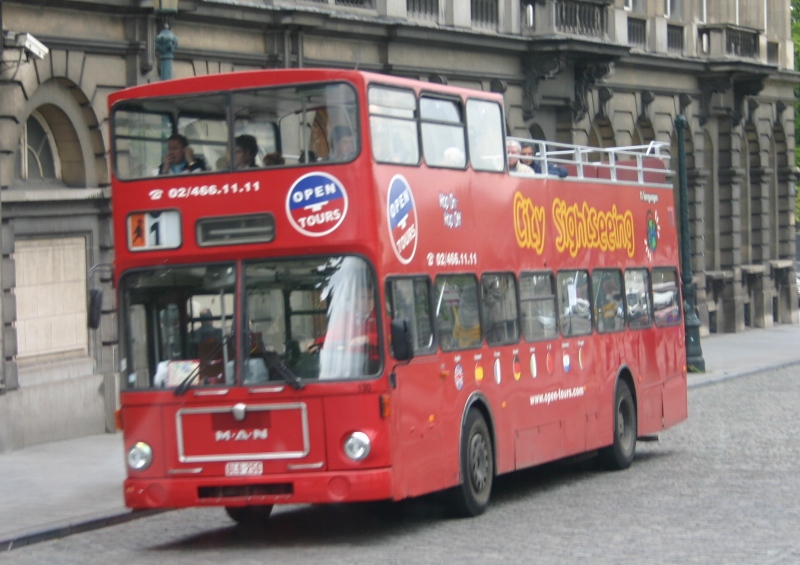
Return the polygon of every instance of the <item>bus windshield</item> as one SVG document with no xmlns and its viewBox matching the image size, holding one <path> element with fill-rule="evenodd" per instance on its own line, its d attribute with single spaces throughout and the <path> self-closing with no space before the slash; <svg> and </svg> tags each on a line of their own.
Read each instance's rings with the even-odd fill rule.
<svg viewBox="0 0 800 565">
<path fill-rule="evenodd" d="M 317 161 L 348 162 L 358 154 L 360 143 L 358 132 L 356 94 L 352 86 L 342 83 L 316 83 L 300 85 L 170 97 L 127 100 L 114 106 L 112 118 L 115 172 L 118 179 L 132 180 L 170 174 L 190 174 L 309 164 Z"/>
<path fill-rule="evenodd" d="M 280 354 L 288 367 L 300 378 L 325 380 L 358 378 L 376 374 L 380 366 L 375 280 L 365 261 L 357 257 L 330 256 L 330 257 L 261 261 L 246 264 L 244 272 L 245 299 L 252 339 L 247 365 L 259 364 L 260 344 Z"/>
<path fill-rule="evenodd" d="M 166 267 L 132 272 L 123 277 L 121 285 L 126 314 L 127 352 L 124 365 L 127 375 L 127 385 L 132 388 L 168 388 L 192 386 L 214 386 L 251 385 L 274 381 L 339 380 L 376 376 L 380 366 L 379 340 L 374 276 L 364 260 L 357 257 L 330 256 L 326 257 L 251 262 L 244 265 L 244 312 L 239 316 L 236 295 L 236 264 Z M 236 341 L 236 327 L 244 326 L 242 340 Z M 241 373 L 237 384 L 237 361 L 241 358 Z M 241 355 L 237 355 L 237 343 L 241 345 Z"/>
</svg>

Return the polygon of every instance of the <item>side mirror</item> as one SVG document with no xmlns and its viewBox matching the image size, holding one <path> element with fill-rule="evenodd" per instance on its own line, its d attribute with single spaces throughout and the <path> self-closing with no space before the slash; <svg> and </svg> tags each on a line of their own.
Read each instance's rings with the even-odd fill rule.
<svg viewBox="0 0 800 565">
<path fill-rule="evenodd" d="M 98 329 L 100 326 L 102 311 L 102 302 L 103 290 L 96 288 L 92 288 L 89 292 L 88 315 L 88 327 L 92 329 Z"/>
<path fill-rule="evenodd" d="M 413 346 L 411 333 L 408 319 L 404 318 L 400 318 L 391 320 L 391 343 L 394 358 L 399 361 L 407 361 L 413 359 Z"/>
</svg>

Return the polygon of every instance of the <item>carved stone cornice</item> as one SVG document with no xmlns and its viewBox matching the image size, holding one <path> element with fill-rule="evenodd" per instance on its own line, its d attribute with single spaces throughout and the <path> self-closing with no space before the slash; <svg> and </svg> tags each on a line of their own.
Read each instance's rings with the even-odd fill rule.
<svg viewBox="0 0 800 565">
<path fill-rule="evenodd" d="M 611 69 L 611 64 L 608 62 L 592 62 L 588 63 L 579 63 L 575 65 L 575 95 L 572 107 L 573 113 L 573 118 L 576 123 L 582 121 L 585 117 L 588 110 L 588 97 L 591 87 L 599 80 L 608 75 Z"/>
<path fill-rule="evenodd" d="M 751 73 L 744 74 L 726 73 L 727 74 L 714 75 L 699 79 L 699 85 L 701 90 L 700 109 L 700 121 L 701 125 L 705 124 L 711 115 L 711 98 L 714 93 L 726 93 L 733 88 L 733 96 L 732 107 L 728 109 L 733 125 L 740 125 L 744 116 L 744 102 L 747 96 L 755 96 L 763 90 L 766 75 Z"/>
<path fill-rule="evenodd" d="M 639 117 L 647 119 L 650 105 L 654 101 L 655 97 L 654 93 L 650 90 L 643 90 L 640 92 L 641 108 Z"/>
<path fill-rule="evenodd" d="M 565 69 L 566 63 L 562 55 L 555 55 L 537 56 L 532 56 L 523 60 L 523 75 L 524 73 L 522 106 L 523 114 L 523 119 L 527 121 L 532 119 L 541 104 L 541 97 L 538 91 L 538 87 L 541 80 L 553 79 Z"/>
<path fill-rule="evenodd" d="M 764 87 L 764 78 L 748 78 L 747 80 L 734 81 L 734 105 L 731 117 L 734 124 L 740 124 L 744 116 L 743 110 L 745 97 L 750 96 L 754 96 L 760 93 Z"/>
<path fill-rule="evenodd" d="M 711 98 L 714 93 L 725 93 L 731 88 L 731 79 L 727 76 L 717 76 L 699 80 L 699 84 L 701 92 L 700 99 L 700 109 L 699 116 L 701 126 L 706 124 L 711 115 Z"/>
</svg>

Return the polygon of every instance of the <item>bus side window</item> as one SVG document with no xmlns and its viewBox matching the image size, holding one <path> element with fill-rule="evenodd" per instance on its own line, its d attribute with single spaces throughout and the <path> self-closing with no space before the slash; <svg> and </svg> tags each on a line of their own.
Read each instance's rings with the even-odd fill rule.
<svg viewBox="0 0 800 565">
<path fill-rule="evenodd" d="M 673 268 L 654 268 L 652 272 L 653 284 L 652 283 L 653 293 L 654 317 L 656 325 L 660 327 L 678 325 L 681 323 L 681 318 L 680 295 L 678 291 L 679 281 L 677 271 Z"/>
<path fill-rule="evenodd" d="M 404 318 L 408 320 L 412 336 L 413 350 L 415 354 L 432 352 L 434 344 L 430 310 L 430 304 L 429 279 L 422 277 L 390 280 L 387 284 L 387 297 L 390 319 L 397 319 Z"/>
<path fill-rule="evenodd" d="M 369 89 L 370 131 L 372 143 L 373 157 L 377 162 L 416 165 L 419 160 L 419 150 L 417 130 L 416 113 L 417 102 L 413 90 L 371 85 Z"/>
<path fill-rule="evenodd" d="M 474 348 L 481 345 L 481 327 L 478 300 L 478 287 L 476 278 L 472 275 L 446 275 L 437 277 L 436 282 L 435 310 L 437 333 L 441 347 L 445 351 Z"/>
<path fill-rule="evenodd" d="M 458 101 L 439 99 L 428 97 L 421 97 L 420 102 L 422 148 L 427 166 L 454 168 L 463 169 L 466 165 L 466 153 L 462 109 Z"/>
<path fill-rule="evenodd" d="M 561 332 L 564 337 L 570 337 L 590 334 L 592 330 L 592 312 L 588 286 L 589 282 L 588 272 L 584 270 L 568 270 L 557 273 L 557 288 L 561 319 Z"/>
<path fill-rule="evenodd" d="M 603 333 L 623 330 L 625 326 L 624 311 L 622 292 L 622 275 L 619 270 L 611 269 L 595 269 L 592 273 L 592 296 L 595 307 L 595 319 L 598 332 Z"/>
<path fill-rule="evenodd" d="M 520 277 L 520 300 L 522 327 L 526 341 L 538 341 L 546 339 L 554 339 L 557 335 L 557 319 L 556 298 L 552 273 L 522 273 Z"/>
<path fill-rule="evenodd" d="M 485 274 L 481 280 L 481 293 L 484 316 L 484 332 L 489 346 L 514 343 L 519 340 L 519 330 L 517 310 L 516 285 L 513 274 Z"/>
<path fill-rule="evenodd" d="M 626 300 L 627 322 L 630 329 L 644 329 L 652 326 L 652 312 L 650 296 L 649 274 L 647 269 L 630 269 L 625 271 L 625 286 Z"/>
<path fill-rule="evenodd" d="M 503 130 L 502 113 L 498 104 L 482 100 L 470 99 L 467 103 L 467 120 L 470 160 L 473 168 L 477 170 L 503 172 L 505 163 L 505 149 L 503 145 Z"/>
</svg>

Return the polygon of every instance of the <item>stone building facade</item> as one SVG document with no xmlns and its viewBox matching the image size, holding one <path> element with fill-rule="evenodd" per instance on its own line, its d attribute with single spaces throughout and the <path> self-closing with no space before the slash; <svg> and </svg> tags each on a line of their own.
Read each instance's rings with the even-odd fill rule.
<svg viewBox="0 0 800 565">
<path fill-rule="evenodd" d="M 685 114 L 691 253 L 703 332 L 739 332 L 746 328 L 798 322 L 795 278 L 794 171 L 794 73 L 789 0 L 185 0 L 179 0 L 178 13 L 168 19 L 178 39 L 173 75 L 181 77 L 276 67 L 350 67 L 505 93 L 508 134 L 599 146 L 646 144 L 656 139 L 677 146 L 674 118 Z M 107 95 L 124 87 L 159 80 L 159 61 L 154 42 L 164 22 L 149 0 L 0 0 L 3 51 L 0 69 L 0 282 L 1 286 L 0 451 L 113 429 L 118 362 L 116 318 L 109 263 L 113 260 Z M 105 286 L 101 329 L 86 329 L 88 287 Z M 46 55 L 27 42 L 31 35 L 48 49 Z"/>
</svg>

